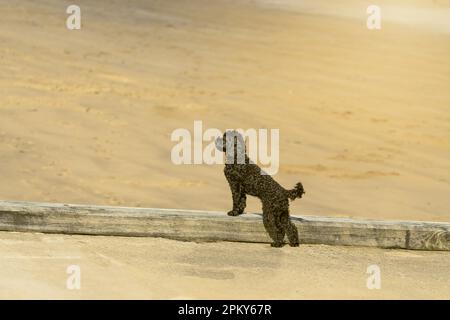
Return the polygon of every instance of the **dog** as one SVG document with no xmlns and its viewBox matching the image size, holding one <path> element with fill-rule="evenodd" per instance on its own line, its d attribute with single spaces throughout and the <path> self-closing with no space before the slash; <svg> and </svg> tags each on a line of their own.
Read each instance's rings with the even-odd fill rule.
<svg viewBox="0 0 450 320">
<path fill-rule="evenodd" d="M 246 195 L 258 197 L 262 203 L 263 219 L 264 227 L 273 241 L 271 247 L 282 247 L 284 244 L 284 238 L 287 234 L 290 246 L 294 247 L 299 246 L 299 240 L 298 231 L 294 223 L 290 220 L 289 213 L 289 199 L 294 200 L 302 197 L 305 192 L 302 183 L 298 182 L 292 190 L 286 190 L 269 175 L 265 174 L 260 167 L 251 161 L 247 155 L 246 151 L 245 142 L 241 134 L 235 130 L 231 131 L 229 130 L 215 140 L 216 148 L 225 153 L 225 164 L 224 173 L 231 190 L 233 203 L 232 210 L 228 212 L 228 216 L 237 216 L 243 214 L 246 206 Z"/>
</svg>

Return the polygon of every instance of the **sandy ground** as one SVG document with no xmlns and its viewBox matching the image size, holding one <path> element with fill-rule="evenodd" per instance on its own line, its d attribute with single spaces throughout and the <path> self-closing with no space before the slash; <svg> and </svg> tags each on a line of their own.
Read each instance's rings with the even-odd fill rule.
<svg viewBox="0 0 450 320">
<path fill-rule="evenodd" d="M 444 0 L 378 1 L 383 13 L 382 30 L 370 32 L 366 27 L 367 0 L 317 1 L 182 0 L 76 1 L 82 8 L 82 30 L 70 31 L 65 28 L 66 9 L 73 1 L 45 0 L 0 1 L 0 199 L 175 208 L 227 211 L 232 201 L 220 166 L 196 165 L 175 166 L 170 159 L 170 134 L 177 128 L 193 129 L 193 120 L 202 120 L 205 128 L 280 128 L 280 172 L 274 177 L 287 188 L 302 180 L 307 192 L 305 199 L 292 203 L 292 212 L 298 215 L 325 215 L 395 219 L 450 221 L 450 1 Z M 449 253 L 420 252 L 317 246 L 272 250 L 266 245 L 229 243 L 199 244 L 155 239 L 137 239 L 0 233 L 0 298 L 227 298 L 343 298 L 449 298 Z M 82 269 L 82 291 L 65 290 L 66 270 L 68 264 L 79 264 Z M 378 263 L 382 271 L 382 290 L 366 289 L 366 267 Z M 248 199 L 248 211 L 261 211 L 258 200 Z"/>
<path fill-rule="evenodd" d="M 450 120 L 450 36 L 447 32 L 449 1 L 384 1 L 386 18 L 379 32 L 366 29 L 366 2 L 350 0 L 331 5 L 323 1 L 241 1 L 237 0 L 115 1 L 77 1 L 82 9 L 82 30 L 69 32 L 65 27 L 67 1 L 21 1 L 0 1 L 0 62 L 0 199 L 216 210 L 227 211 L 230 206 L 230 194 L 220 166 L 194 165 L 175 166 L 170 159 L 170 152 L 175 143 L 170 141 L 170 133 L 177 128 L 193 129 L 193 120 L 202 120 L 205 128 L 280 128 L 280 172 L 274 177 L 287 188 L 302 180 L 307 191 L 305 198 L 292 204 L 294 214 L 327 215 L 395 219 L 448 221 L 450 217 Z M 260 211 L 259 201 L 250 198 L 248 211 Z M 396 16 L 394 9 L 404 13 Z"/>
<path fill-rule="evenodd" d="M 127 298 L 138 299 L 320 299 L 450 299 L 450 252 L 432 252 L 304 245 L 298 248 L 285 247 L 276 251 L 267 244 L 230 243 L 226 242 L 201 244 L 152 238 L 136 238 L 73 236 L 10 233 L 0 232 L 0 299 L 50 298 L 65 299 L 123 299 Z M 367 267 L 376 264 L 381 268 L 381 288 L 369 290 L 366 284 L 368 276 Z M 70 265 L 80 266 L 80 290 L 68 290 L 66 284 L 69 276 L 66 272 Z"/>
</svg>

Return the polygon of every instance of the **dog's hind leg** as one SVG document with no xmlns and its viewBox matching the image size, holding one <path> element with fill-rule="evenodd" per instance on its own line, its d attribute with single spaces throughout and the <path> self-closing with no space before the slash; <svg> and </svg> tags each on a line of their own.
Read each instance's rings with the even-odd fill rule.
<svg viewBox="0 0 450 320">
<path fill-rule="evenodd" d="M 290 246 L 295 247 L 299 246 L 299 239 L 298 232 L 297 228 L 294 223 L 290 220 L 288 210 L 281 215 L 281 223 L 283 228 L 287 235 L 289 242 Z"/>
<path fill-rule="evenodd" d="M 263 209 L 263 222 L 266 230 L 273 241 L 271 245 L 273 247 L 282 247 L 284 244 L 284 240 L 285 232 L 283 228 L 282 227 L 280 219 L 279 221 L 279 216 L 275 216 L 272 211 L 268 213 Z"/>
</svg>

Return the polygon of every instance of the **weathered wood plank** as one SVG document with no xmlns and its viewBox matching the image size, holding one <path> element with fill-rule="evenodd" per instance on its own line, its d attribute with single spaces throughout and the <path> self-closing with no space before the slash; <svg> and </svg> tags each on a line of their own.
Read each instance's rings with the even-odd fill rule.
<svg viewBox="0 0 450 320">
<path fill-rule="evenodd" d="M 248 214 L 237 217 L 230 217 L 221 212 L 210 212 L 190 210 L 116 207 L 44 203 L 0 201 L 0 231 L 10 231 L 98 235 L 135 236 L 161 237 L 180 240 L 201 242 L 206 241 L 229 241 L 270 243 L 270 239 L 265 232 L 260 214 Z M 450 250 L 450 223 L 410 221 L 391 221 L 365 220 L 312 216 L 292 216 L 293 221 L 298 227 L 301 243 L 314 244 L 364 246 L 386 248 L 398 248 L 424 250 Z"/>
</svg>

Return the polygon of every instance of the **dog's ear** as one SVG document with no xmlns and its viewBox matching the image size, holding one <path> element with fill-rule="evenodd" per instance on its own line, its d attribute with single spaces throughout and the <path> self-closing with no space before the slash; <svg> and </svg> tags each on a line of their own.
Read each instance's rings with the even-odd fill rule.
<svg viewBox="0 0 450 320">
<path fill-rule="evenodd" d="M 240 159 L 238 163 L 245 163 L 245 159 L 246 149 L 245 141 L 242 135 L 238 133 L 236 141 L 236 150 L 238 159 Z"/>
<path fill-rule="evenodd" d="M 230 151 L 234 149 L 234 142 L 236 134 L 236 132 L 234 131 L 227 131 L 224 133 L 223 140 L 225 144 L 224 149 Z"/>
<path fill-rule="evenodd" d="M 234 130 L 232 131 L 227 131 L 224 135 L 225 148 L 227 155 L 227 163 L 231 163 L 244 164 L 245 162 L 245 151 L 246 151 L 244 138 L 238 131 Z"/>
</svg>

